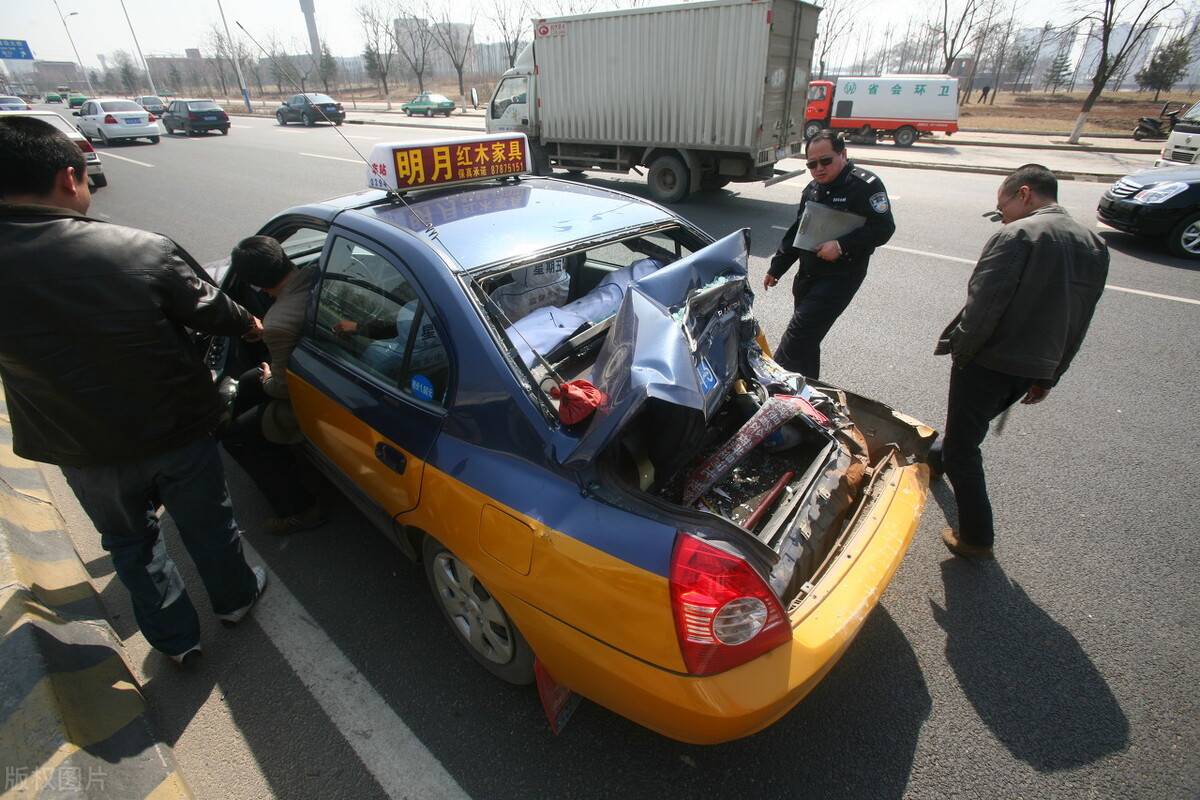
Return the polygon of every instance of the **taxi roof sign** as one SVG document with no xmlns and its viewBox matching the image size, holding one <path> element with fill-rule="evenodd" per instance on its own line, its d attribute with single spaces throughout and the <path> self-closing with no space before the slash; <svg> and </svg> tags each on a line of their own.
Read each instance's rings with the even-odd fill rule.
<svg viewBox="0 0 1200 800">
<path fill-rule="evenodd" d="M 402 192 L 414 189 L 461 184 L 518 175 L 532 171 L 528 141 L 522 133 L 500 133 L 460 137 L 433 141 L 380 143 L 372 148 L 367 169 L 367 180 L 370 188 Z"/>
</svg>

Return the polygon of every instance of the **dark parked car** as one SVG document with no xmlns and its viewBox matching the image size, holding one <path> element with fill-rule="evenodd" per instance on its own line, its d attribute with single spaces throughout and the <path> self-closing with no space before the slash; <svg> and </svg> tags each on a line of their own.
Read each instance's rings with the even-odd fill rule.
<svg viewBox="0 0 1200 800">
<path fill-rule="evenodd" d="M 227 113 L 211 100 L 191 99 L 180 99 L 171 102 L 162 116 L 163 125 L 169 135 L 180 129 L 189 136 L 196 132 L 207 132 L 211 130 L 219 130 L 222 135 L 227 135 L 230 127 L 230 121 Z"/>
<path fill-rule="evenodd" d="M 342 104 L 327 95 L 318 93 L 296 94 L 283 102 L 276 112 L 276 118 L 279 125 L 283 126 L 291 122 L 299 122 L 310 127 L 321 121 L 332 122 L 336 125 L 341 125 L 345 119 L 345 113 Z"/>
<path fill-rule="evenodd" d="M 1186 258 L 1200 258 L 1200 165 L 1156 168 L 1128 175 L 1116 182 L 1105 192 L 1098 205 L 1097 214 L 1100 221 L 1121 231 L 1166 241 L 1168 249 L 1175 255 Z"/>
</svg>

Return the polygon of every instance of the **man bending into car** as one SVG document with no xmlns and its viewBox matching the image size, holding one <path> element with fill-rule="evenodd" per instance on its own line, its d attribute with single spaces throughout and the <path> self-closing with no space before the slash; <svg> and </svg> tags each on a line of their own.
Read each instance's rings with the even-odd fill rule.
<svg viewBox="0 0 1200 800">
<path fill-rule="evenodd" d="M 291 406 L 287 382 L 287 363 L 301 336 L 308 300 L 316 278 L 316 269 L 297 269 L 274 238 L 254 235 L 239 242 L 231 253 L 231 269 L 237 277 L 275 299 L 263 319 L 263 339 L 271 359 L 241 375 L 234 410 L 235 420 L 223 439 L 227 451 L 247 472 L 271 504 L 275 514 L 265 522 L 265 529 L 275 535 L 285 535 L 323 525 L 326 513 L 304 483 L 302 467 L 291 447 L 303 439 Z"/>
</svg>

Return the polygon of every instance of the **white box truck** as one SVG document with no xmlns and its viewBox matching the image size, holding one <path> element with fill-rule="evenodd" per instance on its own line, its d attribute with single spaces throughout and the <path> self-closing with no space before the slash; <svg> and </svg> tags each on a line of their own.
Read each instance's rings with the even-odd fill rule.
<svg viewBox="0 0 1200 800">
<path fill-rule="evenodd" d="M 799 0 L 713 0 L 701 2 L 534 20 L 534 39 L 498 83 L 486 113 L 488 132 L 523 132 L 529 137 L 536 170 L 545 173 L 556 167 L 573 172 L 600 171 L 623 173 L 646 166 L 651 194 L 659 202 L 679 202 L 698 190 L 720 188 L 732 181 L 750 182 L 773 176 L 775 162 L 802 153 L 805 100 L 819 8 Z"/>
<path fill-rule="evenodd" d="M 904 147 L 911 146 L 920 135 L 939 131 L 951 134 L 958 131 L 957 79 L 944 75 L 884 75 L 880 76 L 838 77 L 836 83 L 821 80 L 810 82 L 805 120 L 805 138 L 810 139 L 824 128 L 843 130 L 856 136 L 870 139 L 893 138 L 896 145 Z"/>
</svg>

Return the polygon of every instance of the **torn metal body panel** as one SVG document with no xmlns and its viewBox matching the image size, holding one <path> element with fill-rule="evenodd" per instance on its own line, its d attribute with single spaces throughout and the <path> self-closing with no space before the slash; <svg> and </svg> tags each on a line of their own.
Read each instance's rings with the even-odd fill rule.
<svg viewBox="0 0 1200 800">
<path fill-rule="evenodd" d="M 569 452 L 558 453 L 560 462 L 576 468 L 590 463 L 649 399 L 654 399 L 699 412 L 707 421 L 723 403 L 739 367 L 742 322 L 748 315 L 754 297 L 748 286 L 749 230 L 743 229 L 631 283 L 593 366 L 591 382 L 608 397 Z"/>
</svg>

